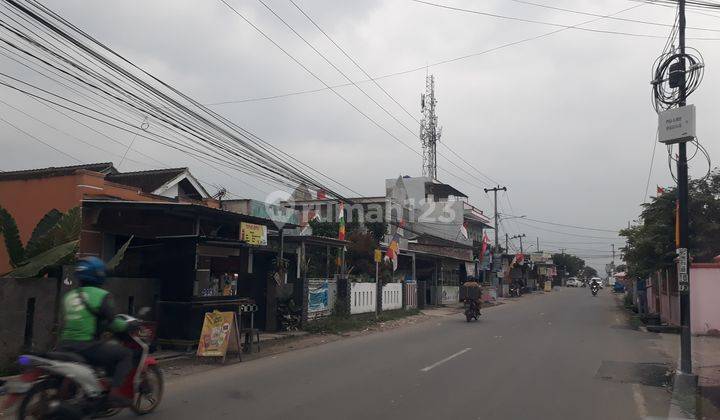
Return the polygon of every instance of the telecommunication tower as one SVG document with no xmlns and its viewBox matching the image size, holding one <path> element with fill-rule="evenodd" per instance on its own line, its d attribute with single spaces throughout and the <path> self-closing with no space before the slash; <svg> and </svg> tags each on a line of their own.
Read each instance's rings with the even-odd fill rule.
<svg viewBox="0 0 720 420">
<path fill-rule="evenodd" d="M 442 129 L 438 125 L 438 119 L 436 113 L 436 101 L 434 90 L 434 75 L 426 75 L 426 89 L 425 93 L 421 94 L 421 108 L 422 116 L 420 128 L 420 138 L 422 143 L 423 153 L 423 176 L 429 177 L 433 180 L 437 180 L 437 157 L 436 148 L 441 136 Z"/>
</svg>

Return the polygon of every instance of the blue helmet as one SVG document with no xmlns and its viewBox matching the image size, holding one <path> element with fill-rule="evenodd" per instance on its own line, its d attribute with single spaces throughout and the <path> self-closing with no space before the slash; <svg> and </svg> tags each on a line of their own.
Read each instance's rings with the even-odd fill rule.
<svg viewBox="0 0 720 420">
<path fill-rule="evenodd" d="M 78 261 L 75 270 L 75 276 L 82 284 L 102 286 L 105 281 L 105 265 L 103 261 L 96 257 L 84 257 Z"/>
</svg>

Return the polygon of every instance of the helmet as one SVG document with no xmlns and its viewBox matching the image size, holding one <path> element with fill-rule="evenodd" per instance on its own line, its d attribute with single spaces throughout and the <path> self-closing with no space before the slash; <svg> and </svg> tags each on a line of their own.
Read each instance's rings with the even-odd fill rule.
<svg viewBox="0 0 720 420">
<path fill-rule="evenodd" d="M 78 261 L 75 270 L 76 278 L 82 283 L 80 284 L 103 286 L 105 279 L 105 265 L 102 260 L 96 257 L 84 257 Z"/>
</svg>

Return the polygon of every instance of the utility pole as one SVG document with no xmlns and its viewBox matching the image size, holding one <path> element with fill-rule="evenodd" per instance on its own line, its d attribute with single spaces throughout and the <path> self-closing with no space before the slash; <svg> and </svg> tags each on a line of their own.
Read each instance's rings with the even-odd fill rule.
<svg viewBox="0 0 720 420">
<path fill-rule="evenodd" d="M 539 237 L 537 237 L 537 241 L 536 246 L 538 252 L 540 252 Z"/>
<path fill-rule="evenodd" d="M 612 248 L 612 264 L 613 268 L 615 266 L 614 262 L 615 262 L 615 243 L 611 244 Z"/>
<path fill-rule="evenodd" d="M 510 238 L 511 239 L 519 239 L 520 243 L 520 253 L 523 254 L 523 247 L 522 238 L 527 236 L 524 234 L 518 234 L 520 235 L 515 235 Z"/>
<path fill-rule="evenodd" d="M 688 168 L 686 146 L 686 142 L 682 141 L 678 145 L 679 150 L 677 164 L 679 231 L 679 237 L 678 250 L 680 255 L 678 264 L 680 269 L 683 265 L 687 272 L 679 274 L 680 309 L 681 325 L 681 374 L 692 375 L 691 345 L 690 322 L 689 267 L 687 253 L 689 243 L 688 214 Z M 679 106 L 682 107 L 686 105 L 687 94 L 685 52 L 685 31 L 686 27 L 685 0 L 678 0 L 679 43 L 680 63 L 682 74 L 679 89 Z M 680 287 L 684 279 L 686 287 Z M 682 279 L 683 274 L 686 278 Z"/>
<path fill-rule="evenodd" d="M 509 248 L 508 245 L 508 233 L 505 233 L 505 252 L 507 253 Z"/>
<path fill-rule="evenodd" d="M 498 222 L 499 218 L 497 202 L 497 191 L 507 191 L 506 187 L 502 187 L 498 186 L 491 188 L 483 188 L 486 194 L 491 191 L 494 192 L 494 219 L 495 237 L 493 258 L 494 260 L 499 250 L 499 245 L 498 241 L 499 229 Z M 502 287 L 498 287 L 498 296 L 502 296 Z"/>
</svg>

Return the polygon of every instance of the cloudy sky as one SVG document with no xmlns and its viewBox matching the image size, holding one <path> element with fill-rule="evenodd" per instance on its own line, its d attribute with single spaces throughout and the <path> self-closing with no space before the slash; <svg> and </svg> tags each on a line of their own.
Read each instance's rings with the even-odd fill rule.
<svg viewBox="0 0 720 420">
<path fill-rule="evenodd" d="M 439 178 L 465 192 L 473 203 L 492 216 L 492 200 L 481 190 L 494 180 L 510 190 L 499 195 L 501 212 L 552 222 L 614 230 L 637 218 L 647 185 L 657 120 L 650 102 L 650 67 L 663 46 L 670 27 L 604 19 L 581 27 L 627 34 L 615 34 L 569 29 L 478 55 L 486 50 L 556 31 L 560 27 L 448 10 L 407 0 L 359 1 L 294 0 L 308 15 L 374 77 L 403 73 L 377 81 L 415 118 L 411 117 L 372 83 L 359 83 L 364 90 L 391 113 L 392 118 L 352 85 L 336 91 L 416 152 L 409 150 L 328 89 L 289 96 L 285 94 L 321 89 L 325 86 L 218 0 L 126 1 L 64 1 L 47 5 L 133 61 L 241 125 L 363 195 L 384 195 L 384 179 L 404 175 L 421 175 L 420 140 L 394 119 L 417 133 L 426 71 L 435 75 L 439 117 L 445 144 L 473 166 L 468 166 L 445 147 L 441 147 Z M 2 144 L 0 169 L 7 170 L 112 160 L 118 165 L 126 148 L 65 121 L 62 128 L 107 150 L 110 154 L 53 131 L 0 103 L 4 119 L 68 155 L 64 155 L 0 121 Z M 714 69 L 720 60 L 720 14 L 690 11 L 687 25 L 716 31 L 688 30 L 688 37 L 719 39 L 687 41 L 703 53 L 707 66 L 705 81 L 690 101 L 698 106 L 698 134 L 713 158 L 720 150 L 713 136 L 720 128 L 711 106 L 720 93 L 720 81 Z M 227 177 L 196 160 L 138 138 L 119 169 L 140 170 L 160 166 L 187 166 L 204 182 L 224 186 L 236 195 L 261 198 L 273 188 L 244 176 Z M 526 246 L 540 238 L 540 248 L 554 250 L 563 247 L 579 255 L 594 256 L 593 266 L 604 266 L 611 242 L 622 244 L 612 233 L 566 228 L 524 220 L 504 220 L 500 233 L 526 233 Z M 330 86 L 348 82 L 257 0 L 225 0 Z M 595 17 L 508 0 L 436 0 L 440 3 L 492 14 L 563 25 L 577 25 Z M 537 3 L 604 16 L 634 7 L 615 16 L 670 25 L 675 17 L 673 9 L 624 0 L 533 0 Z M 355 82 L 367 77 L 345 57 L 287 0 L 262 0 Z M 656 185 L 672 185 L 665 148 L 656 148 L 648 194 L 653 195 Z M 47 109 L 30 105 L 3 88 L 3 99 L 41 119 L 51 118 Z M 702 176 L 708 165 L 700 157 L 691 162 L 691 175 Z M 117 139 L 129 144 L 133 136 L 126 133 Z M 660 38 L 632 36 L 628 34 L 654 35 Z M 11 64 L 0 57 L 3 67 Z"/>
</svg>

